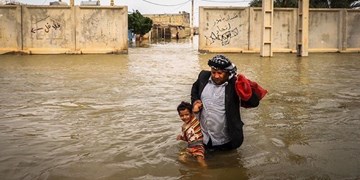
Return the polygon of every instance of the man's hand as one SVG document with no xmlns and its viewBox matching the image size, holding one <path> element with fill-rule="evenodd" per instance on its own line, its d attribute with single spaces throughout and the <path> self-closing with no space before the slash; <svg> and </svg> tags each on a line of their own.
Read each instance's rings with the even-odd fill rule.
<svg viewBox="0 0 360 180">
<path fill-rule="evenodd" d="M 202 108 L 203 104 L 202 106 L 202 101 L 200 100 L 196 100 L 194 103 L 193 107 L 193 111 L 194 113 L 198 113 Z"/>
<path fill-rule="evenodd" d="M 248 101 L 252 95 L 252 90 L 250 85 L 250 81 L 243 75 L 242 74 L 238 74 L 237 79 L 235 83 L 236 92 L 241 99 L 241 100 L 246 101 Z"/>
</svg>

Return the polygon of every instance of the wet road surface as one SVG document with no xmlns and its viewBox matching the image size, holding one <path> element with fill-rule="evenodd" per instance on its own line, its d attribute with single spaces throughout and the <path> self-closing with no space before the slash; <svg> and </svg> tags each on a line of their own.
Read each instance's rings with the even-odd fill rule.
<svg viewBox="0 0 360 180">
<path fill-rule="evenodd" d="M 140 47 L 129 48 L 129 54 L 123 55 L 0 55 L 0 176 L 4 179 L 300 179 L 360 179 L 360 173 L 360 107 L 360 54 L 315 53 L 301 59 L 294 54 L 276 54 L 271 58 L 262 58 L 257 54 L 226 54 L 238 67 L 238 71 L 265 87 L 269 92 L 257 109 L 241 109 L 244 123 L 245 141 L 238 150 L 232 152 L 207 154 L 208 169 L 201 168 L 194 160 L 185 165 L 177 160 L 178 155 L 187 144 L 175 140 L 182 123 L 177 114 L 176 107 L 182 100 L 190 101 L 190 88 L 201 69 L 209 69 L 206 61 L 215 54 L 200 54 L 190 40 L 159 42 Z"/>
</svg>

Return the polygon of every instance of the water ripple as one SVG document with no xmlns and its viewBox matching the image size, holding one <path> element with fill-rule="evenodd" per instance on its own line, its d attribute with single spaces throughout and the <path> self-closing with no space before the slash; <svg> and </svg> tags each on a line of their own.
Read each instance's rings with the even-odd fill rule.
<svg viewBox="0 0 360 180">
<path fill-rule="evenodd" d="M 240 73 L 257 82 L 269 91 L 258 108 L 241 110 L 245 137 L 243 145 L 234 152 L 207 153 L 208 169 L 201 169 L 193 158 L 186 165 L 178 161 L 178 155 L 186 146 L 185 142 L 176 141 L 176 135 L 180 133 L 182 123 L 175 109 L 181 100 L 189 101 L 191 87 L 201 69 L 209 69 L 207 62 L 214 54 L 200 54 L 187 40 L 177 42 L 149 44 L 148 48 L 130 48 L 127 55 L 92 55 L 70 56 L 66 55 L 22 56 L 1 56 L 0 64 L 0 174 L 3 179 L 208 179 L 219 177 L 226 179 L 277 179 L 281 176 L 285 179 L 315 179 L 319 178 L 338 179 L 356 179 L 359 175 L 359 160 L 360 134 L 358 130 L 360 115 L 359 69 L 360 61 L 358 54 L 312 54 L 305 58 L 299 58 L 290 54 L 277 54 L 271 58 L 262 58 L 255 54 L 226 54 L 238 67 Z"/>
</svg>

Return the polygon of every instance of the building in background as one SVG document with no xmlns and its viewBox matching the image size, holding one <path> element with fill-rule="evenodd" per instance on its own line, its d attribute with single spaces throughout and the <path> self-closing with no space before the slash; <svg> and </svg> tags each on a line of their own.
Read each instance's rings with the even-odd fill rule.
<svg viewBox="0 0 360 180">
<path fill-rule="evenodd" d="M 184 11 L 183 11 L 176 14 L 145 14 L 142 16 L 149 17 L 153 22 L 153 26 L 151 31 L 143 37 L 150 37 L 153 39 L 161 39 L 159 38 L 168 39 L 179 39 L 183 38 L 190 37 L 191 32 L 190 27 L 190 13 L 188 13 Z"/>
<path fill-rule="evenodd" d="M 9 5 L 15 5 L 22 4 L 17 0 L 2 0 L 1 2 L 0 0 L 0 5 L 4 5 L 2 4 Z"/>
<path fill-rule="evenodd" d="M 81 1 L 80 5 L 83 6 L 100 6 L 100 0 L 95 0 L 97 1 L 88 0 L 90 1 Z"/>
<path fill-rule="evenodd" d="M 59 1 L 50 2 L 49 5 L 58 5 L 67 6 L 68 4 L 64 2 L 61 1 L 63 0 L 59 0 Z"/>
</svg>

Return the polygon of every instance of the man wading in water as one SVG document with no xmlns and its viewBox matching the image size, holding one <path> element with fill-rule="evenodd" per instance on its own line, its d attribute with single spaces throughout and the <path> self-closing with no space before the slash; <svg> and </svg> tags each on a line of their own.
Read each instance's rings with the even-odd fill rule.
<svg viewBox="0 0 360 180">
<path fill-rule="evenodd" d="M 251 107 L 256 107 L 259 105 L 259 101 L 266 93 L 266 89 L 264 93 L 260 98 L 249 85 L 245 86 L 241 89 L 247 91 L 249 96 L 247 98 L 243 98 L 241 92 L 239 97 L 237 90 L 237 85 L 241 86 L 244 85 L 237 81 L 236 73 L 237 69 L 236 67 L 229 59 L 222 55 L 217 55 L 208 61 L 211 71 L 201 71 L 197 79 L 193 84 L 191 92 L 191 99 L 194 109 L 193 108 L 194 113 L 200 111 L 199 119 L 203 136 L 203 142 L 205 145 L 206 150 L 231 150 L 240 147 L 244 139 L 243 132 L 243 122 L 241 121 L 240 110 L 240 106 Z"/>
</svg>

